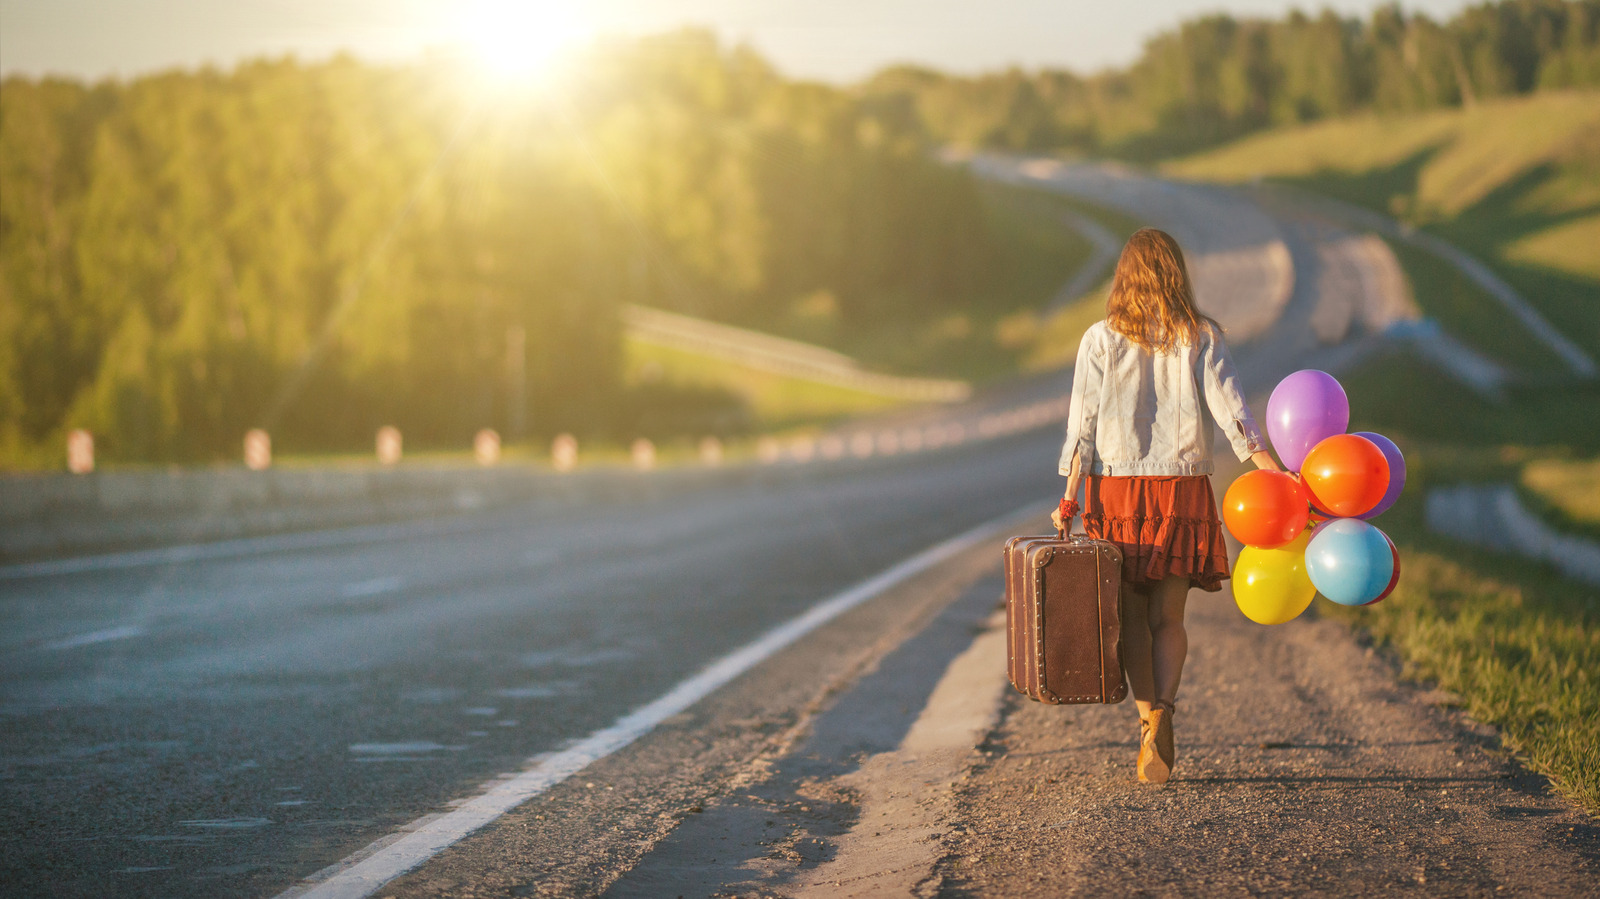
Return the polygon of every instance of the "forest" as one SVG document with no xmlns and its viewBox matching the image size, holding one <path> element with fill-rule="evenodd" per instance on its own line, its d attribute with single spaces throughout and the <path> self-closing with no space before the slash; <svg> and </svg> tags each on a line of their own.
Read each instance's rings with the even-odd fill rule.
<svg viewBox="0 0 1600 899">
<path fill-rule="evenodd" d="M 1404 110 L 1471 104 L 1492 96 L 1600 84 L 1600 0 L 1514 0 L 1470 8 L 1444 23 L 1387 6 L 1363 22 L 1326 12 L 1267 21 L 1210 15 L 1153 38 L 1129 68 L 1084 76 L 1065 71 L 1011 71 L 970 78 L 899 66 L 851 87 L 787 79 L 756 53 L 695 30 L 604 44 L 586 55 L 560 90 L 514 94 L 486 91 L 445 60 L 381 66 L 343 57 L 313 64 L 286 58 L 98 83 L 7 77 L 0 94 L 0 469 L 59 468 L 66 429 L 91 429 L 101 458 L 114 462 L 192 462 L 236 458 L 245 429 L 267 427 L 280 451 L 309 453 L 369 448 L 376 426 L 397 424 L 411 445 L 465 446 L 480 426 L 541 440 L 558 431 L 627 437 L 644 405 L 698 400 L 640 394 L 620 381 L 618 309 L 633 302 L 759 327 L 821 300 L 844 327 L 875 327 L 960 309 L 1010 276 L 1004 248 L 985 219 L 979 186 L 934 153 L 946 145 L 1157 159 L 1279 125 L 1367 109 Z"/>
<path fill-rule="evenodd" d="M 887 69 L 860 86 L 864 95 L 909 105 L 926 133 L 938 140 L 964 146 L 1026 151 L 1070 151 L 1146 162 L 1185 154 L 1260 130 L 1361 111 L 1409 112 L 1537 91 L 1600 85 L 1600 0 L 1507 0 L 1468 7 L 1444 23 L 1394 4 L 1380 7 L 1365 21 L 1324 10 L 1314 16 L 1297 11 L 1277 20 L 1211 15 L 1189 21 L 1150 40 L 1132 66 L 1086 76 L 1063 70 L 1012 70 L 974 77 L 958 77 L 911 65 Z"/>
<path fill-rule="evenodd" d="M 0 455 L 13 467 L 58 466 L 64 428 L 89 428 L 102 458 L 127 462 L 235 458 L 245 429 L 268 427 L 278 448 L 303 452 L 369 447 L 376 426 L 397 424 L 413 445 L 466 446 L 477 428 L 623 434 L 646 397 L 627 396 L 619 383 L 619 306 L 639 302 L 732 321 L 757 321 L 798 298 L 825 290 L 842 321 L 872 320 L 957 302 L 998 272 L 971 180 L 929 156 L 921 133 L 840 89 L 783 80 L 756 54 L 686 31 L 597 49 L 559 94 L 504 96 L 485 91 L 445 64 L 382 68 L 343 58 L 310 66 L 286 59 L 98 84 L 8 79 L 0 89 Z"/>
</svg>

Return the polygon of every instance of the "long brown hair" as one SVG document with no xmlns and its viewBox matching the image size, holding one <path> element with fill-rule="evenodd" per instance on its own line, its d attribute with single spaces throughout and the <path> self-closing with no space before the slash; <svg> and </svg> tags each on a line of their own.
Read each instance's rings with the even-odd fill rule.
<svg viewBox="0 0 1600 899">
<path fill-rule="evenodd" d="M 1222 330 L 1217 323 L 1197 310 L 1183 254 L 1176 240 L 1164 231 L 1145 227 L 1132 235 L 1120 255 L 1107 302 L 1107 325 L 1147 350 L 1168 351 L 1180 345 L 1193 345 L 1201 333 L 1209 329 Z"/>
</svg>

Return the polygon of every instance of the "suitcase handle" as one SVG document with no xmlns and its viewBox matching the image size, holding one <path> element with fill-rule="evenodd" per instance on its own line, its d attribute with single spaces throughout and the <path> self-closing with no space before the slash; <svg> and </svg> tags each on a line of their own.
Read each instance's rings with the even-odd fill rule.
<svg viewBox="0 0 1600 899">
<path fill-rule="evenodd" d="M 1075 543 L 1086 543 L 1093 542 L 1093 538 L 1086 535 L 1074 534 L 1068 534 L 1064 528 L 1057 528 L 1058 540 Z"/>
</svg>

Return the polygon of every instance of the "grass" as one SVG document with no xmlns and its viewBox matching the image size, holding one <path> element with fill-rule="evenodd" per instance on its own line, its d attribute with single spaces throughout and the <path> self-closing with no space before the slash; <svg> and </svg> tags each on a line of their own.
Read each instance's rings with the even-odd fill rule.
<svg viewBox="0 0 1600 899">
<path fill-rule="evenodd" d="M 1470 110 L 1449 109 L 1404 116 L 1368 114 L 1271 132 L 1167 164 L 1166 172 L 1184 177 L 1235 182 L 1262 178 L 1299 187 L 1384 212 L 1436 233 L 1485 260 L 1563 333 L 1595 357 L 1600 357 L 1600 221 L 1600 91 L 1549 92 L 1486 103 Z M 1529 339 L 1517 325 L 1501 329 L 1490 314 L 1441 314 L 1424 304 L 1424 308 L 1490 354 L 1532 359 L 1524 350 L 1500 346 L 1504 342 L 1525 343 Z M 1410 259 L 1414 283 L 1422 285 L 1438 275 Z"/>
<path fill-rule="evenodd" d="M 1452 335 L 1514 371 L 1542 375 L 1565 373 L 1565 364 L 1503 305 L 1449 263 L 1432 254 L 1402 242 L 1391 240 L 1389 244 L 1406 273 L 1412 295 L 1424 315 L 1443 323 Z"/>
<path fill-rule="evenodd" d="M 674 385 L 724 391 L 739 398 L 758 426 L 770 429 L 876 411 L 898 405 L 895 400 L 864 392 L 759 370 L 734 362 L 646 343 L 627 338 L 624 342 L 624 377 L 627 384 L 639 384 L 659 381 Z"/>
<path fill-rule="evenodd" d="M 1565 578 L 1545 564 L 1466 545 L 1428 532 L 1424 519 L 1424 498 L 1429 487 L 1484 481 L 1520 483 L 1534 505 L 1560 526 L 1600 511 L 1600 430 L 1592 422 L 1594 408 L 1600 408 L 1600 384 L 1568 385 L 1558 390 L 1518 385 L 1503 404 L 1489 404 L 1414 358 L 1392 354 L 1342 378 L 1353 412 L 1351 430 L 1373 430 L 1394 438 L 1407 457 L 1408 482 L 1400 503 L 1375 522 L 1394 538 L 1403 556 L 1402 576 L 1394 596 L 1374 608 L 1333 612 L 1400 653 L 1408 677 L 1433 682 L 1459 696 L 1471 716 L 1501 728 L 1503 742 L 1531 768 L 1548 776 L 1560 792 L 1590 812 L 1600 814 L 1600 590 Z"/>
<path fill-rule="evenodd" d="M 1453 547 L 1429 548 L 1429 542 L 1397 527 L 1391 533 L 1403 555 L 1402 577 L 1392 597 L 1371 609 L 1341 609 L 1334 614 L 1361 627 L 1402 655 L 1406 677 L 1431 682 L 1462 697 L 1465 709 L 1473 718 L 1500 727 L 1503 744 L 1530 768 L 1548 776 L 1558 791 L 1591 813 L 1600 814 L 1600 627 L 1592 593 L 1521 560 L 1479 554 L 1466 556 Z"/>
<path fill-rule="evenodd" d="M 1380 644 L 1394 648 L 1403 659 L 1405 676 L 1434 683 L 1460 697 L 1469 715 L 1500 728 L 1504 745 L 1532 769 L 1548 776 L 1558 791 L 1591 813 L 1600 814 L 1600 600 L 1595 589 L 1564 578 L 1542 563 L 1467 547 L 1427 532 L 1422 515 L 1426 488 L 1455 482 L 1474 461 L 1410 445 L 1407 489 L 1400 503 L 1375 522 L 1391 535 L 1402 552 L 1402 576 L 1392 597 L 1369 609 L 1334 608 L 1332 614 L 1371 633 Z M 1495 469 L 1494 456 L 1476 460 L 1480 471 Z M 1371 428 L 1376 422 L 1360 421 L 1352 427 Z M 1354 392 L 1351 406 L 1360 408 Z"/>
</svg>

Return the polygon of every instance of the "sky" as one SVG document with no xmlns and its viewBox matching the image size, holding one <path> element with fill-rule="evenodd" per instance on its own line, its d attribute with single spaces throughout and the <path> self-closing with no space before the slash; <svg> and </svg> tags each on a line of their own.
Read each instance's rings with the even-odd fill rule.
<svg viewBox="0 0 1600 899">
<path fill-rule="evenodd" d="M 839 82 L 857 80 L 891 63 L 916 62 L 963 74 L 1017 65 L 1060 67 L 1086 73 L 1132 62 L 1146 39 L 1186 19 L 1214 11 L 1276 17 L 1301 4 L 1280 0 L 591 0 L 565 3 L 547 0 L 0 0 L 0 73 L 71 75 L 82 78 L 127 77 L 155 70 L 211 64 L 226 67 L 246 58 L 290 53 L 304 59 L 319 59 L 344 51 L 375 61 L 404 61 L 445 45 L 505 54 L 519 24 L 537 33 L 540 48 L 580 44 L 599 35 L 652 33 L 683 26 L 710 27 L 729 40 L 750 43 L 788 75 Z M 1408 0 L 1403 7 L 1443 19 L 1469 3 L 1463 0 Z M 1372 0 L 1327 0 L 1314 6 L 1365 17 L 1379 3 Z"/>
</svg>

